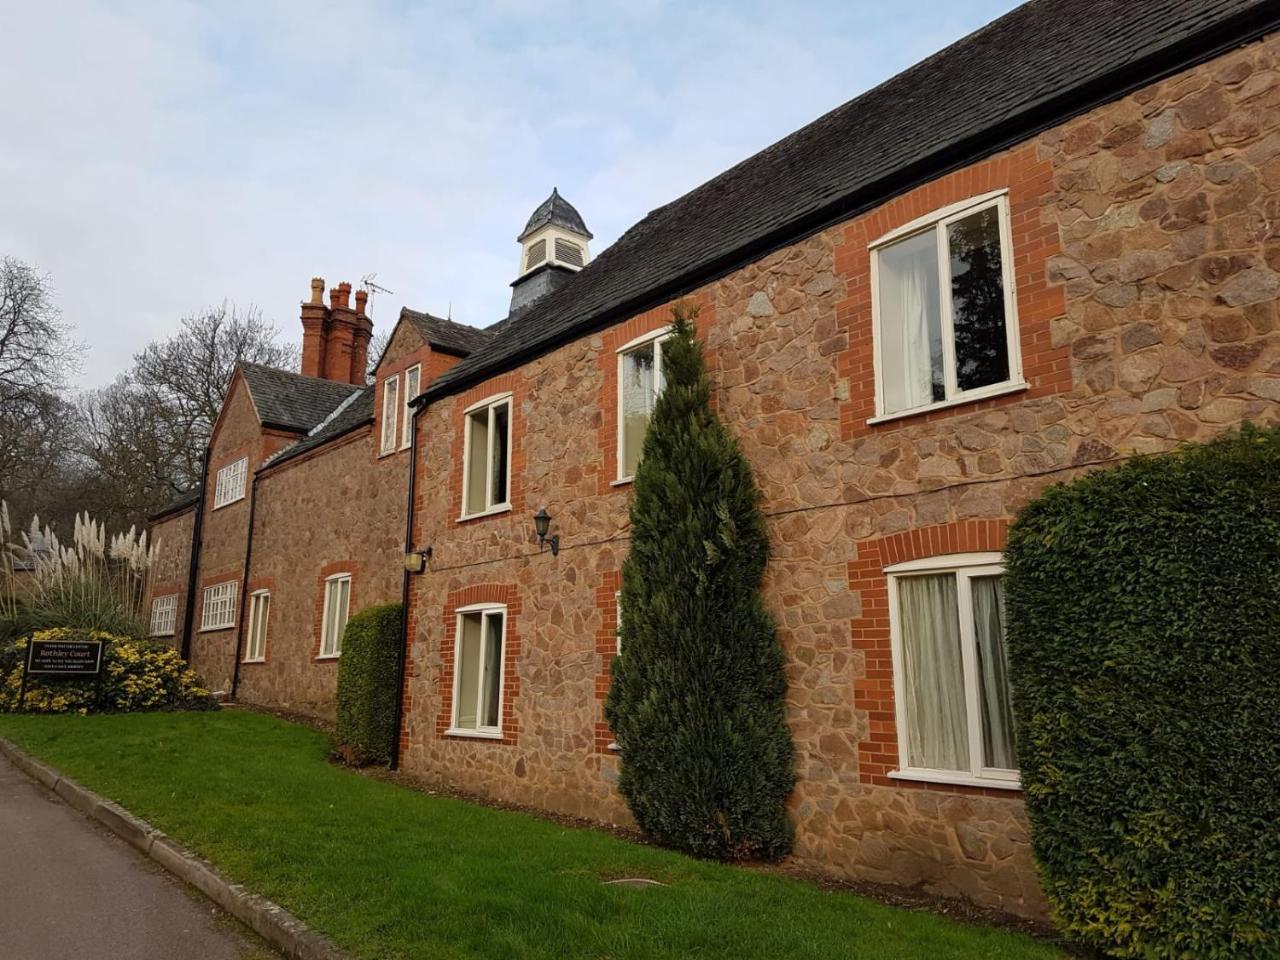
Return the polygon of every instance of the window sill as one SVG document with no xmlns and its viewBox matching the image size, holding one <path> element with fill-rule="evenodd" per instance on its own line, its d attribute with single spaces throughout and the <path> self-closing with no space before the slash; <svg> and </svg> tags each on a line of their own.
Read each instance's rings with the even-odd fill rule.
<svg viewBox="0 0 1280 960">
<path fill-rule="evenodd" d="M 610 486 L 618 487 L 632 484 L 634 481 L 634 476 L 630 477 L 620 478 L 611 482 Z"/>
<path fill-rule="evenodd" d="M 241 661 L 242 665 L 256 665 L 264 664 L 267 662 L 265 658 L 255 658 L 251 659 L 244 659 Z"/>
<path fill-rule="evenodd" d="M 313 659 L 318 662 L 331 661 L 336 661 L 340 659 L 341 653 L 336 654 L 326 654 L 318 655 Z"/>
<path fill-rule="evenodd" d="M 245 500 L 247 498 L 246 494 L 241 494 L 241 495 L 232 500 L 226 502 L 219 505 L 215 505 L 212 509 L 214 512 L 234 505 Z"/>
<path fill-rule="evenodd" d="M 382 459 L 393 456 L 403 450 L 405 448 L 394 448 L 396 449 L 380 450 L 378 455 L 378 459 Z"/>
<path fill-rule="evenodd" d="M 468 739 L 501 740 L 503 736 L 502 732 L 491 732 L 454 728 L 450 728 L 445 731 L 445 736 Z"/>
<path fill-rule="evenodd" d="M 619 748 L 616 742 L 611 742 L 607 745 L 606 749 L 615 753 L 619 751 Z"/>
<path fill-rule="evenodd" d="M 496 506 L 484 511 L 460 516 L 457 521 L 460 523 L 498 515 L 512 511 L 512 506 L 510 503 Z"/>
<path fill-rule="evenodd" d="M 197 632 L 202 633 L 215 632 L 229 630 L 234 628 L 234 624 L 230 624 L 223 626 L 201 626 Z"/>
<path fill-rule="evenodd" d="M 1020 780 L 1008 780 L 976 777 L 964 774 L 949 774 L 944 771 L 895 770 L 887 774 L 890 779 L 914 782 L 985 788 L 1012 791 L 1022 791 Z"/>
<path fill-rule="evenodd" d="M 865 421 L 867 425 L 872 425 L 915 417 L 937 411 L 1020 392 L 1030 389 L 1030 383 L 1023 382 L 1001 384 L 996 386 L 973 391 L 957 397 L 908 410 L 879 415 L 869 418 Z"/>
</svg>

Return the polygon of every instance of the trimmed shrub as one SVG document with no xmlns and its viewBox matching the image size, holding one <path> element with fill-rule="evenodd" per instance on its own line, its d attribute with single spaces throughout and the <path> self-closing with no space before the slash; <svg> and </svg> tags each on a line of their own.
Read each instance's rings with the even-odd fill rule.
<svg viewBox="0 0 1280 960">
<path fill-rule="evenodd" d="M 1280 429 L 1246 429 L 1160 458 L 1145 458 L 1053 488 L 1023 510 L 1011 530 L 1006 554 L 1008 631 L 1020 765 L 1041 881 L 1064 931 L 1093 947 L 1127 957 L 1259 958 L 1280 956 L 1280 518 Z"/>
<path fill-rule="evenodd" d="M 672 337 L 663 343 L 665 389 L 657 400 L 635 477 L 630 513 L 632 541 L 621 577 L 621 655 L 614 660 L 606 713 L 621 754 L 619 786 L 641 828 L 660 843 L 700 855 L 726 859 L 779 858 L 790 851 L 793 835 L 784 804 L 795 782 L 792 741 L 784 718 L 784 655 L 759 590 L 768 554 L 768 538 L 750 469 L 735 440 L 710 409 L 710 385 L 689 312 L 676 309 Z"/>
<path fill-rule="evenodd" d="M 350 619 L 343 635 L 336 701 L 337 712 L 336 737 L 338 753 L 347 761 L 358 765 L 389 762 L 396 737 L 396 719 L 397 680 L 400 651 L 402 608 L 399 603 L 368 607 Z"/>
<path fill-rule="evenodd" d="M 173 648 L 153 642 L 77 628 L 54 628 L 11 642 L 0 649 L 0 712 L 24 712 L 49 713 L 114 711 L 125 712 L 156 710 L 203 710 L 216 708 L 216 704 L 201 680 Z M 105 641 L 101 677 L 58 677 L 39 675 L 28 677 L 25 697 L 20 700 L 23 669 L 30 640 Z"/>
</svg>

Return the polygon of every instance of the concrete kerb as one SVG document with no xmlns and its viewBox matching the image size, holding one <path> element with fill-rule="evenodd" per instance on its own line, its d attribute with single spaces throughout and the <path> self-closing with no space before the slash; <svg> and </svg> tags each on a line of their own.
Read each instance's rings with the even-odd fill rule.
<svg viewBox="0 0 1280 960">
<path fill-rule="evenodd" d="M 6 739 L 0 737 L 0 752 L 25 774 L 54 793 L 75 809 L 92 818 L 149 857 L 175 877 L 194 887 L 231 915 L 249 927 L 293 960 L 354 960 L 351 956 L 278 905 L 224 878 L 213 865 L 187 851 L 161 832 L 115 803 L 65 777 L 55 769 L 31 756 Z"/>
</svg>

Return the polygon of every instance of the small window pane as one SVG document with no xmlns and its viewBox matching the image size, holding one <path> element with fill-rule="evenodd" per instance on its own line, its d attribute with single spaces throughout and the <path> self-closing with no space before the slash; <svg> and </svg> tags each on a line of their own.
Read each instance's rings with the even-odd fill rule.
<svg viewBox="0 0 1280 960">
<path fill-rule="evenodd" d="M 947 225 L 947 236 L 950 257 L 952 306 L 957 389 L 964 391 L 1007 381 L 1010 376 L 1005 311 L 1002 259 L 998 210 L 991 206 Z"/>
<path fill-rule="evenodd" d="M 503 650 L 503 615 L 499 613 L 492 613 L 485 616 L 485 624 L 487 632 L 484 655 L 484 672 L 482 687 L 484 700 L 483 725 L 490 728 L 497 728 L 499 723 L 501 669 Z"/>
<path fill-rule="evenodd" d="M 657 354 L 654 343 L 650 342 L 622 355 L 621 383 L 622 455 L 621 472 L 624 477 L 633 476 L 640 460 L 645 436 L 653 411 L 658 390 L 656 367 Z"/>
<path fill-rule="evenodd" d="M 399 408 L 399 377 L 391 377 L 384 382 L 381 439 L 381 452 L 386 453 L 395 449 L 397 434 L 397 415 Z"/>
<path fill-rule="evenodd" d="M 936 230 L 929 230 L 886 247 L 878 252 L 878 288 L 880 319 L 882 388 L 886 413 L 907 410 L 945 399 L 945 386 L 940 303 L 939 298 Z"/>
<path fill-rule="evenodd" d="M 407 447 L 411 444 L 413 425 L 411 403 L 416 397 L 420 390 L 420 367 L 415 366 L 406 372 L 406 385 L 403 403 L 402 424 L 402 446 Z"/>
<path fill-rule="evenodd" d="M 479 712 L 478 707 L 479 679 L 482 651 L 482 614 L 465 614 L 461 619 L 461 635 L 459 639 L 457 671 L 457 699 L 454 726 L 460 729 L 476 729 Z"/>
<path fill-rule="evenodd" d="M 970 759 L 964 673 L 955 574 L 947 574 L 901 577 L 898 588 L 901 630 L 909 765 L 916 768 L 970 772 Z"/>
<path fill-rule="evenodd" d="M 973 612 L 979 682 L 980 710 L 982 725 L 983 765 L 989 768 L 1013 770 L 1017 767 L 1011 697 L 1009 688 L 1007 652 L 1004 637 L 1004 599 L 1003 578 L 999 576 L 982 576 L 971 578 Z"/>
<path fill-rule="evenodd" d="M 510 408 L 509 404 L 504 403 L 493 408 L 492 476 L 492 497 L 490 506 L 507 503 L 508 498 L 508 439 Z"/>
<path fill-rule="evenodd" d="M 485 493 L 488 480 L 486 466 L 489 453 L 488 441 L 489 431 L 489 409 L 481 409 L 468 415 L 469 438 L 465 513 L 470 514 L 482 512 L 487 508 Z"/>
</svg>

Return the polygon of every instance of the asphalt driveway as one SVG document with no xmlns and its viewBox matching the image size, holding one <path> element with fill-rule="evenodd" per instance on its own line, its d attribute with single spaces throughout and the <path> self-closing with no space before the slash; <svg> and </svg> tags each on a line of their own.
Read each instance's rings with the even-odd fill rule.
<svg viewBox="0 0 1280 960">
<path fill-rule="evenodd" d="M 0 755 L 0 954 L 7 960 L 211 960 L 277 960 L 274 953 L 200 895 L 189 890 L 121 840 L 109 834 L 33 782 Z"/>
</svg>

